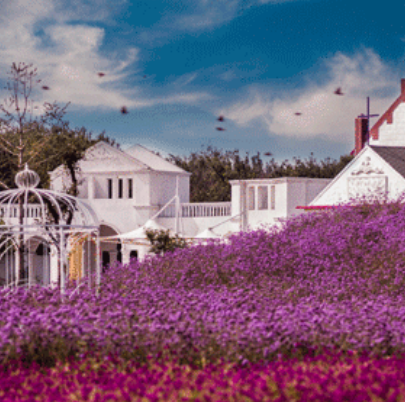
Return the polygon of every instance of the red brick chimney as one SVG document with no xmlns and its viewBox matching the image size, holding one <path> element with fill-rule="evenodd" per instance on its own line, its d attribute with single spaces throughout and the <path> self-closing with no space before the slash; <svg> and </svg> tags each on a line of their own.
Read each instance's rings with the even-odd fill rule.
<svg viewBox="0 0 405 402">
<path fill-rule="evenodd" d="M 368 139 L 367 137 L 368 125 L 368 119 L 365 117 L 359 117 L 355 119 L 355 151 L 354 155 L 355 155 L 359 154 L 366 144 Z"/>
</svg>

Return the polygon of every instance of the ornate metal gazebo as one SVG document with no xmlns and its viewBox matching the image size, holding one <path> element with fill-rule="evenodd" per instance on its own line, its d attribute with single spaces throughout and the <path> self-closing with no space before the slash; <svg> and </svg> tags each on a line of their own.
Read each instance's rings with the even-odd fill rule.
<svg viewBox="0 0 405 402">
<path fill-rule="evenodd" d="M 60 286 L 61 292 L 65 292 L 67 281 L 72 279 L 79 280 L 88 277 L 90 286 L 94 277 L 96 286 L 100 284 L 100 254 L 99 223 L 96 215 L 90 207 L 78 198 L 60 192 L 37 188 L 40 181 L 38 174 L 30 169 L 26 163 L 24 170 L 16 174 L 15 181 L 17 188 L 0 192 L 0 284 L 7 287 L 26 285 Z M 80 266 L 74 266 L 73 260 L 79 261 Z"/>
</svg>

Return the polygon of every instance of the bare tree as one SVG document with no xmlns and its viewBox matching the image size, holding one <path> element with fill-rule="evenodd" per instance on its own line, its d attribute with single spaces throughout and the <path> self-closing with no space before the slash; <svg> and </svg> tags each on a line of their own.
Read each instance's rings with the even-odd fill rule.
<svg viewBox="0 0 405 402">
<path fill-rule="evenodd" d="M 0 106 L 1 115 L 0 120 L 0 150 L 9 155 L 15 162 L 17 170 L 21 170 L 25 164 L 37 159 L 44 147 L 52 137 L 52 127 L 57 125 L 63 128 L 67 127 L 67 123 L 63 121 L 64 116 L 69 103 L 62 107 L 55 102 L 51 103 L 45 102 L 42 106 L 42 114 L 39 106 L 32 99 L 33 92 L 41 82 L 37 77 L 37 69 L 32 64 L 18 63 L 12 63 L 7 84 L 5 88 L 8 92 L 8 96 Z M 22 232 L 23 216 L 23 196 L 18 199 L 20 232 L 18 238 L 18 251 L 19 275 L 21 280 L 24 275 L 24 245 Z M 0 182 L 1 187 L 9 188 L 4 182 Z M 42 90 L 49 90 L 48 86 L 43 85 Z M 38 136 L 39 131 L 42 135 Z"/>
<path fill-rule="evenodd" d="M 42 136 L 36 143 L 32 143 L 33 134 L 37 133 L 41 130 L 50 134 L 52 126 L 57 125 L 66 127 L 67 123 L 62 121 L 69 103 L 62 107 L 55 102 L 51 103 L 45 102 L 42 106 L 43 112 L 39 114 L 39 108 L 32 99 L 32 93 L 35 87 L 42 81 L 36 78 L 37 74 L 37 69 L 32 64 L 18 63 L 13 63 L 9 75 L 9 79 L 6 88 L 9 93 L 9 95 L 0 106 L 0 111 L 3 115 L 0 119 L 0 148 L 9 154 L 17 158 L 17 165 L 19 169 L 22 169 L 25 163 L 29 163 L 40 153 L 42 149 L 47 143 L 47 139 Z M 31 142 L 30 146 L 28 151 L 28 143 Z"/>
</svg>

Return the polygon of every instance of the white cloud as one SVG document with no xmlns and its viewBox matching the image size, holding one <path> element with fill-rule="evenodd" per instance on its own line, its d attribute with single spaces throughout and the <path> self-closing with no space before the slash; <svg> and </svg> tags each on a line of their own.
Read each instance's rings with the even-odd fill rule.
<svg viewBox="0 0 405 402">
<path fill-rule="evenodd" d="M 399 94 L 400 90 L 399 79 L 389 66 L 383 63 L 379 56 L 371 50 L 367 49 L 351 57 L 340 53 L 335 54 L 331 59 L 325 62 L 329 75 L 327 82 L 321 84 L 314 81 L 308 81 L 304 88 L 296 91 L 288 96 L 270 97 L 266 94 L 271 93 L 271 88 L 259 87 L 252 89 L 248 100 L 239 102 L 220 112 L 239 125 L 245 126 L 258 121 L 262 122 L 270 134 L 291 137 L 310 138 L 321 136 L 326 139 L 338 142 L 346 142 L 353 138 L 354 120 L 360 113 L 366 113 L 366 97 L 370 95 L 372 113 L 383 113 Z M 333 94 L 337 87 L 341 87 L 344 97 Z M 299 116 L 295 116 L 296 111 L 303 114 Z"/>
<path fill-rule="evenodd" d="M 0 19 L 0 30 L 2 34 L 0 45 L 0 78 L 5 78 L 12 63 L 22 61 L 33 64 L 38 68 L 39 76 L 51 90 L 46 92 L 40 92 L 37 100 L 41 102 L 56 100 L 61 103 L 71 102 L 73 107 L 88 107 L 117 108 L 125 105 L 130 108 L 136 108 L 154 105 L 159 103 L 196 102 L 206 95 L 197 93 L 182 96 L 154 97 L 147 96 L 134 85 L 129 89 L 125 82 L 128 76 L 128 67 L 136 64 L 139 59 L 139 50 L 135 48 L 127 49 L 125 54 L 120 53 L 104 55 L 101 50 L 105 34 L 104 28 L 87 25 L 88 20 L 104 21 L 114 11 L 110 8 L 120 6 L 124 1 L 112 2 L 105 0 L 75 0 L 68 2 L 57 0 L 12 0 L 4 5 Z M 101 71 L 107 74 L 101 78 L 96 73 Z M 0 97 L 4 98 L 5 94 L 0 92 Z"/>
<path fill-rule="evenodd" d="M 241 7 L 241 0 L 218 0 L 214 1 L 206 0 L 201 0 L 196 2 L 193 0 L 191 9 L 187 14 L 177 18 L 174 25 L 177 29 L 181 29 L 194 31 L 203 30 L 222 24 L 233 19 L 237 14 Z"/>
<path fill-rule="evenodd" d="M 153 30 L 145 30 L 141 35 L 142 40 L 146 42 L 167 40 L 168 29 L 175 34 L 178 31 L 182 32 L 197 33 L 213 29 L 226 23 L 240 16 L 252 7 L 257 7 L 265 5 L 268 3 L 281 3 L 293 1 L 303 1 L 301 0 L 183 0 L 179 2 L 181 5 L 181 13 L 176 9 L 172 12 L 168 12 L 153 28 Z"/>
</svg>

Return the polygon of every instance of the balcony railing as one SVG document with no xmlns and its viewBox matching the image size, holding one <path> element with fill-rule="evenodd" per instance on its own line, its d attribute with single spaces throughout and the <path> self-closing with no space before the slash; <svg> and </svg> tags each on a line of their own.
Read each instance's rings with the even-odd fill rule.
<svg viewBox="0 0 405 402">
<path fill-rule="evenodd" d="M 231 216 L 231 202 L 218 202 L 210 203 L 180 203 L 180 217 L 210 217 Z M 158 217 L 160 218 L 175 217 L 175 208 L 176 208 L 174 204 L 170 204 L 166 209 L 161 212 Z"/>
<path fill-rule="evenodd" d="M 27 210 L 26 208 L 28 218 L 38 218 L 42 215 L 41 206 L 39 205 L 28 205 Z M 8 215 L 12 218 L 17 218 L 19 215 L 19 206 L 17 205 L 13 205 L 11 206 L 10 207 L 10 211 Z M 0 218 L 3 218 L 7 213 L 7 207 L 0 207 Z"/>
</svg>

